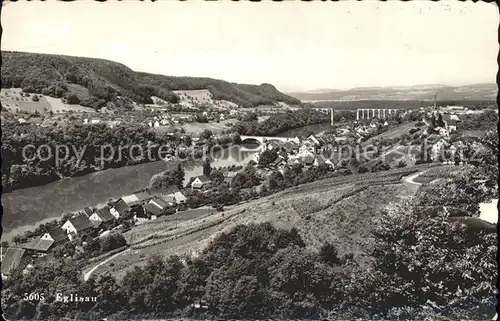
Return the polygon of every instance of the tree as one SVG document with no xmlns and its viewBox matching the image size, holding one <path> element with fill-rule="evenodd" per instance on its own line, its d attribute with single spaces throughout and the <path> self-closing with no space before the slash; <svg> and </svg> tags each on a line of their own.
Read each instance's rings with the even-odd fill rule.
<svg viewBox="0 0 500 321">
<path fill-rule="evenodd" d="M 431 303 L 441 308 L 443 312 L 458 308 L 469 310 L 488 303 L 493 307 L 495 288 L 495 273 L 496 235 L 483 232 L 471 233 L 464 224 L 448 221 L 445 215 L 434 209 L 416 208 L 409 212 L 407 203 L 393 210 L 384 214 L 380 225 L 376 230 L 372 256 L 376 258 L 375 263 L 373 285 L 377 290 L 378 297 L 372 297 L 377 303 L 373 309 L 383 309 L 387 307 L 418 307 Z"/>
<path fill-rule="evenodd" d="M 210 163 L 210 160 L 207 158 L 206 158 L 203 164 L 203 175 L 208 176 L 206 177 L 210 176 L 210 174 L 212 170 Z"/>
<path fill-rule="evenodd" d="M 79 104 L 80 102 L 80 101 L 76 94 L 75 94 L 72 93 L 67 96 L 67 103 L 70 104 Z"/>
<path fill-rule="evenodd" d="M 200 138 L 204 139 L 208 139 L 207 140 L 211 138 L 212 136 L 212 132 L 210 130 L 206 129 L 200 134 Z"/>
<path fill-rule="evenodd" d="M 275 149 L 270 149 L 272 150 L 266 150 L 260 154 L 259 159 L 259 167 L 263 168 L 269 165 L 277 159 L 279 155 L 278 154 Z"/>
</svg>

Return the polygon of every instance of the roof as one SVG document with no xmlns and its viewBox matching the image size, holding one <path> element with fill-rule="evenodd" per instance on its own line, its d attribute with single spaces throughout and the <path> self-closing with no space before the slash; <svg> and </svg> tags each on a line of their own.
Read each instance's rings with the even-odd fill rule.
<svg viewBox="0 0 500 321">
<path fill-rule="evenodd" d="M 130 194 L 132 195 L 124 196 L 121 199 L 129 206 L 135 205 L 139 203 L 140 203 L 140 199 L 134 194 Z"/>
<path fill-rule="evenodd" d="M 197 178 L 204 184 L 212 182 L 207 176 L 203 175 L 202 176 L 198 176 L 195 178 Z"/>
<path fill-rule="evenodd" d="M 67 235 L 65 231 L 59 227 L 55 227 L 47 232 L 54 240 L 56 242 L 63 241 L 61 240 L 67 239 Z"/>
<path fill-rule="evenodd" d="M 47 252 L 48 250 L 55 242 L 51 240 L 39 239 L 34 239 L 20 246 L 24 249 L 40 252 Z"/>
<path fill-rule="evenodd" d="M 110 212 L 110 211 L 109 207 L 105 206 L 106 207 L 101 208 L 96 211 L 97 215 L 100 217 L 103 222 L 107 222 L 113 220 L 114 218 L 114 217 Z"/>
<path fill-rule="evenodd" d="M 162 191 L 162 195 L 169 195 L 174 194 L 181 191 L 179 189 L 177 186 L 170 186 L 161 190 Z"/>
<path fill-rule="evenodd" d="M 154 204 L 152 203 L 146 203 L 148 204 L 144 205 L 144 209 L 148 212 L 154 215 L 158 216 L 162 214 L 162 209 Z"/>
<path fill-rule="evenodd" d="M 89 216 L 93 214 L 93 212 L 89 207 L 85 207 L 84 210 L 85 214 L 87 214 Z"/>
<path fill-rule="evenodd" d="M 24 249 L 20 248 L 9 248 L 11 247 L 3 249 L 2 247 L 1 273 L 4 274 L 9 274 L 10 271 L 18 267 L 26 251 Z"/>
<path fill-rule="evenodd" d="M 114 205 L 115 210 L 121 215 L 125 214 L 130 208 L 125 201 L 122 200 L 124 199 L 119 199 Z"/>
<path fill-rule="evenodd" d="M 79 231 L 85 230 L 92 227 L 92 223 L 87 216 L 83 215 L 79 215 L 70 219 L 69 220 L 78 232 Z"/>
<path fill-rule="evenodd" d="M 139 201 L 143 202 L 148 200 L 151 199 L 151 195 L 148 193 L 144 191 L 145 192 L 141 192 L 134 194 L 139 200 Z"/>
<path fill-rule="evenodd" d="M 156 197 L 149 202 L 153 202 L 160 206 L 161 208 L 165 208 L 169 206 L 169 203 L 174 203 L 175 201 L 175 200 L 174 196 L 170 195 L 166 195 L 161 197 Z"/>
<path fill-rule="evenodd" d="M 325 164 L 325 162 L 323 158 L 324 157 L 317 156 L 315 159 L 319 166 L 320 165 Z"/>
<path fill-rule="evenodd" d="M 434 144 L 442 140 L 444 140 L 444 138 L 439 135 L 432 135 L 427 138 L 427 139 L 429 143 Z"/>
</svg>

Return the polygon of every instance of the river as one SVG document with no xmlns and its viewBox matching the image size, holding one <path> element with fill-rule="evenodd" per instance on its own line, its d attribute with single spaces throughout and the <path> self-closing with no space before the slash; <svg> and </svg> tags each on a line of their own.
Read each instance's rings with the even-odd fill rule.
<svg viewBox="0 0 500 321">
<path fill-rule="evenodd" d="M 178 162 L 170 161 L 171 162 L 158 161 L 102 171 L 79 177 L 67 178 L 41 186 L 17 190 L 2 195 L 3 213 L 2 221 L 4 232 L 2 236 L 2 241 L 9 241 L 14 236 L 33 229 L 38 225 L 60 217 L 65 213 L 77 211 L 87 206 L 103 205 L 111 198 L 116 198 L 133 193 L 148 186 L 152 177 L 157 174 L 175 167 Z M 253 158 L 254 152 L 240 152 L 235 149 L 228 149 L 217 152 L 212 158 L 212 167 L 224 167 L 234 165 L 244 165 Z M 186 175 L 185 184 L 191 177 L 203 174 L 202 162 L 188 161 L 183 163 Z"/>
</svg>

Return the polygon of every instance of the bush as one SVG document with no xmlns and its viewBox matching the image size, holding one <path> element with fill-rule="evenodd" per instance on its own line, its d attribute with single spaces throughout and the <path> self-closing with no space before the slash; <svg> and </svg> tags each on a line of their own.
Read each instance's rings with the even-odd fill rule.
<svg viewBox="0 0 500 321">
<path fill-rule="evenodd" d="M 70 104 L 78 104 L 80 103 L 80 99 L 76 96 L 78 95 L 72 93 L 67 96 L 67 103 Z"/>
<path fill-rule="evenodd" d="M 32 96 L 32 100 L 35 102 L 39 101 L 39 98 L 36 94 Z"/>
</svg>

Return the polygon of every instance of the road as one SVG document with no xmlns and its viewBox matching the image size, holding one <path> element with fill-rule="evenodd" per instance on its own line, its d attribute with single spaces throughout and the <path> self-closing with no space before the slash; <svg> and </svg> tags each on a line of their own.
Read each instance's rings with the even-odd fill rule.
<svg viewBox="0 0 500 321">
<path fill-rule="evenodd" d="M 419 186 L 423 184 L 414 181 L 414 179 L 421 175 L 421 174 L 425 172 L 425 171 L 423 172 L 418 172 L 412 175 L 405 178 L 404 179 L 405 182 L 412 185 L 417 186 Z"/>
<path fill-rule="evenodd" d="M 96 270 L 101 266 L 105 264 L 110 261 L 116 257 L 129 251 L 130 251 L 130 248 L 123 251 L 117 253 L 111 256 L 103 261 L 99 263 L 93 267 L 87 272 L 84 275 L 84 281 L 88 281 L 90 278 L 92 274 Z"/>
</svg>

